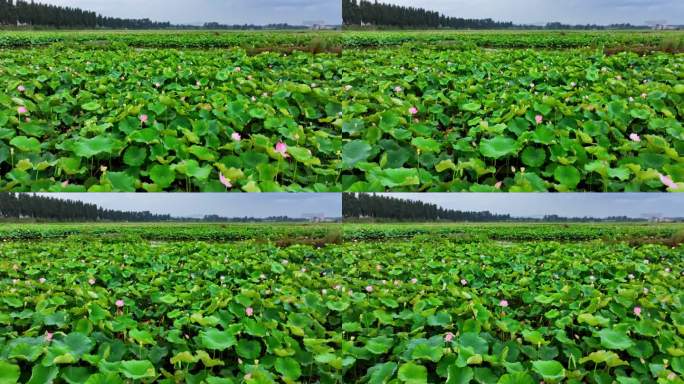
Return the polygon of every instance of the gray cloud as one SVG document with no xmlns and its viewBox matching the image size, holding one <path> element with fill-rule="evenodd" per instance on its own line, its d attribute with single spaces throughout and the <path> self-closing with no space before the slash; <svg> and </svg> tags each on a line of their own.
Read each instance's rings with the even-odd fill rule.
<svg viewBox="0 0 684 384">
<path fill-rule="evenodd" d="M 39 194 L 55 198 L 76 200 L 94 204 L 109 209 L 129 211 L 149 211 L 153 213 L 185 217 L 198 217 L 209 214 L 213 214 L 229 217 L 253 217 L 286 216 L 298 218 L 305 214 L 323 214 L 327 217 L 341 217 L 341 195 L 336 193 L 268 193 L 262 194 L 240 193 L 156 193 L 152 194 L 138 193 L 43 193 Z"/>
<path fill-rule="evenodd" d="M 386 2 L 435 10 L 454 17 L 475 18 L 490 18 L 502 21 L 512 21 L 518 23 L 545 23 L 551 21 L 556 21 L 575 24 L 594 24 L 629 23 L 643 25 L 646 21 L 657 20 L 664 20 L 671 24 L 684 24 L 684 1 L 680 0 L 566 0 L 562 1 L 544 0 L 386 0 Z"/>
<path fill-rule="evenodd" d="M 508 214 L 518 217 L 535 217 L 550 214 L 555 214 L 568 217 L 602 217 L 617 216 L 640 217 L 659 214 L 665 217 L 684 217 L 684 194 L 649 193 L 497 193 L 389 193 L 384 195 L 432 203 L 447 208 L 466 211 L 488 211 L 501 214 Z"/>
<path fill-rule="evenodd" d="M 190 23 L 194 24 L 212 21 L 229 24 L 258 24 L 279 23 L 300 24 L 305 21 L 322 21 L 329 24 L 341 24 L 341 0 L 196 0 L 190 1 L 176 0 L 40 0 L 46 3 L 80 8 L 95 11 L 107 16 L 127 18 L 147 18 L 158 21 L 169 21 L 173 23 Z"/>
</svg>

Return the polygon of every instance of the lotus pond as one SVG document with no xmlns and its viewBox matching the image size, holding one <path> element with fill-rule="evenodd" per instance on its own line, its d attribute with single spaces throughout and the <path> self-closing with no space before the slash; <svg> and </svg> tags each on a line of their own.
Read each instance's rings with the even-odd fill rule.
<svg viewBox="0 0 684 384">
<path fill-rule="evenodd" d="M 0 379 L 3 383 L 28 382 L 104 383 L 135 382 L 244 383 L 309 382 L 332 383 L 540 383 L 677 383 L 684 374 L 684 278 L 684 248 L 652 244 L 631 245 L 620 241 L 503 241 L 482 239 L 465 243 L 439 233 L 414 237 L 366 241 L 362 239 L 319 247 L 296 245 L 285 247 L 256 241 L 212 242 L 186 240 L 173 242 L 120 238 L 6 240 L 0 244 Z"/>
<path fill-rule="evenodd" d="M 350 32 L 344 34 L 348 44 L 357 47 L 344 50 L 343 82 L 352 88 L 343 97 L 343 116 L 342 182 L 344 191 L 672 191 L 684 189 L 684 54 L 658 51 L 642 54 L 629 51 L 606 55 L 601 47 L 617 44 L 640 46 L 650 40 L 663 41 L 665 34 L 635 34 L 529 33 L 447 33 Z M 671 34 L 670 38 L 684 39 L 683 34 Z M 455 45 L 444 44 L 453 39 Z"/>
<path fill-rule="evenodd" d="M 175 41 L 172 34 L 131 34 L 132 42 L 122 42 L 104 47 L 62 43 L 39 47 L 0 50 L 0 190 L 27 191 L 340 191 L 341 136 L 339 127 L 342 108 L 339 95 L 345 91 L 339 81 L 342 75 L 336 54 L 278 50 L 301 37 L 274 39 L 275 48 L 252 53 L 229 42 L 229 49 L 208 48 L 204 50 L 166 47 L 158 42 Z M 268 39 L 269 34 L 225 34 L 230 42 Z M 180 34 L 190 41 L 202 41 L 201 36 Z M 128 35 L 106 35 L 117 41 Z"/>
</svg>

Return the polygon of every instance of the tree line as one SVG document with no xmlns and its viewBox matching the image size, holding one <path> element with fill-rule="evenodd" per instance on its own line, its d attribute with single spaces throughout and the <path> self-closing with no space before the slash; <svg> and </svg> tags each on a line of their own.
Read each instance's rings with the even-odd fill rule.
<svg viewBox="0 0 684 384">
<path fill-rule="evenodd" d="M 469 19 L 450 17 L 443 15 L 438 12 L 415 7 L 410 7 L 369 1 L 365 0 L 342 0 L 343 25 L 369 25 L 414 28 L 456 28 L 489 29 L 511 28 L 514 24 L 510 22 L 497 22 L 490 19 Z"/>
<path fill-rule="evenodd" d="M 557 215 L 547 215 L 542 218 L 526 218 L 512 217 L 507 214 L 495 214 L 488 211 L 465 211 L 446 209 L 434 204 L 419 201 L 362 193 L 344 193 L 342 199 L 343 219 L 407 221 L 409 222 L 432 221 L 480 222 L 588 222 L 604 221 L 635 222 L 647 221 L 645 219 L 620 216 L 603 218 L 581 217 L 564 217 Z"/>
<path fill-rule="evenodd" d="M 0 220 L 29 220 L 67 222 L 162 222 L 167 221 L 184 222 L 304 222 L 308 219 L 300 218 L 292 218 L 285 216 L 274 216 L 265 218 L 243 217 L 224 217 L 217 215 L 206 215 L 202 218 L 174 217 L 168 214 L 162 215 L 149 212 L 124 211 L 105 209 L 93 204 L 75 200 L 63 199 L 40 195 L 21 193 L 0 193 Z"/>
<path fill-rule="evenodd" d="M 436 205 L 419 201 L 362 193 L 357 194 L 345 193 L 342 200 L 343 218 L 366 219 L 385 219 L 401 221 L 467 221 L 482 222 L 511 220 L 510 215 L 503 215 L 493 214 L 487 211 L 481 212 L 469 212 L 445 209 Z"/>
<path fill-rule="evenodd" d="M 157 22 L 146 19 L 126 19 L 102 16 L 94 12 L 77 8 L 38 3 L 33 1 L 29 2 L 24 0 L 0 0 L 0 25 L 10 25 L 14 26 L 21 25 L 37 26 L 57 28 L 116 28 L 139 29 L 153 29 L 168 28 L 172 25 L 168 22 Z"/>
<path fill-rule="evenodd" d="M 227 25 L 216 23 L 206 23 L 202 26 L 184 25 L 175 25 L 168 22 L 159 22 L 148 19 L 128 19 L 103 16 L 94 12 L 72 7 L 67 7 L 22 0 L 0 0 L 0 26 L 29 26 L 74 29 L 78 28 L 91 29 L 101 28 L 108 29 L 229 29 L 245 30 L 250 29 L 302 29 L 306 26 L 295 26 L 287 24 L 270 24 L 261 26 L 248 24 L 240 25 Z"/>
<path fill-rule="evenodd" d="M 366 0 L 342 0 L 343 26 L 360 26 L 369 25 L 381 27 L 408 28 L 413 29 L 436 28 L 459 29 L 589 29 L 641 29 L 646 27 L 627 24 L 615 24 L 607 26 L 595 25 L 571 25 L 558 22 L 549 22 L 545 26 L 531 25 L 517 25 L 511 22 L 501 22 L 495 21 L 490 18 L 482 19 L 470 19 L 446 16 L 435 11 L 426 10 L 422 8 L 381 3 L 376 0 L 372 1 Z"/>
<path fill-rule="evenodd" d="M 132 212 L 104 209 L 96 205 L 74 200 L 65 200 L 51 197 L 20 193 L 0 193 L 0 217 L 7 219 L 39 219 L 53 221 L 130 221 L 134 222 L 153 221 L 168 221 L 172 219 L 170 215 L 159 215 L 148 212 Z"/>
</svg>

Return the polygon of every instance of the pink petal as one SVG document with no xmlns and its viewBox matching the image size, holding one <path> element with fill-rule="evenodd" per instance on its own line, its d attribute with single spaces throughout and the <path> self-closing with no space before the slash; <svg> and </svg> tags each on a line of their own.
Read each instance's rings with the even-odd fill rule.
<svg viewBox="0 0 684 384">
<path fill-rule="evenodd" d="M 678 188 L 678 184 L 673 181 L 670 177 L 665 175 L 659 174 L 660 181 L 666 186 L 673 189 L 677 189 Z"/>
<path fill-rule="evenodd" d="M 219 175 L 220 182 L 227 188 L 232 188 L 232 185 L 229 179 L 225 177 L 221 172 Z"/>
</svg>

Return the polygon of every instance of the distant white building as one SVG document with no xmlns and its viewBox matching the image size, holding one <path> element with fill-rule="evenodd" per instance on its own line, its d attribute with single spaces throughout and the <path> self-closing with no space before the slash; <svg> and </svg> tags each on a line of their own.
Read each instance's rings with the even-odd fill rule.
<svg viewBox="0 0 684 384">
<path fill-rule="evenodd" d="M 308 213 L 301 215 L 305 218 L 314 223 L 318 223 L 327 221 L 326 218 L 325 214 L 321 213 Z"/>
<path fill-rule="evenodd" d="M 316 20 L 312 21 L 304 21 L 303 20 L 302 25 L 309 27 L 312 30 L 332 30 L 337 28 L 337 26 L 333 25 L 327 24 L 322 20 Z"/>
</svg>

